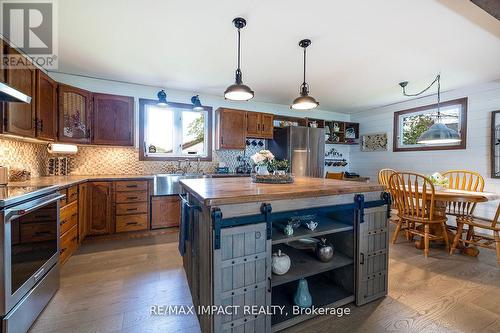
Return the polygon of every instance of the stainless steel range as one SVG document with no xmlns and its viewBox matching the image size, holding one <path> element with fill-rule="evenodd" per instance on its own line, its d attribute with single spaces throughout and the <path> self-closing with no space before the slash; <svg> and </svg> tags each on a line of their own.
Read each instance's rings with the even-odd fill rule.
<svg viewBox="0 0 500 333">
<path fill-rule="evenodd" d="M 0 244 L 3 254 L 0 260 L 0 316 L 2 320 L 2 333 L 9 333 L 26 332 L 55 293 L 59 287 L 59 269 L 58 265 L 59 249 L 59 200 L 64 197 L 57 192 L 57 187 L 31 187 L 5 186 L 0 188 L 0 216 L 3 221 L 3 227 L 0 227 Z"/>
</svg>

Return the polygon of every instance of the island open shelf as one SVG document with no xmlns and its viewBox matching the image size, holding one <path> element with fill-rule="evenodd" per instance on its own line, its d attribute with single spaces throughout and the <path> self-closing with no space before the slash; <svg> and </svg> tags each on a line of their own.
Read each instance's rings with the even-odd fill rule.
<svg viewBox="0 0 500 333">
<path fill-rule="evenodd" d="M 309 290 L 312 297 L 313 307 L 337 307 L 344 306 L 354 301 L 354 292 L 347 290 L 338 284 L 326 274 L 319 274 L 308 279 Z M 293 325 L 293 322 L 299 322 L 304 320 L 308 317 L 312 317 L 312 315 L 294 315 L 293 312 L 294 301 L 293 300 L 295 292 L 297 288 L 297 282 L 294 281 L 272 288 L 272 304 L 275 305 L 285 306 L 285 312 L 283 315 L 278 313 L 272 316 L 271 322 L 273 327 L 273 331 L 279 330 Z"/>
<path fill-rule="evenodd" d="M 282 219 L 273 222 L 273 228 L 272 245 L 276 244 L 285 243 L 303 238 L 310 237 L 317 237 L 322 235 L 351 230 L 353 230 L 353 225 L 349 224 L 330 218 L 326 216 L 319 215 L 313 219 L 318 222 L 318 227 L 314 230 L 310 230 L 306 227 L 302 226 L 294 230 L 294 234 L 290 236 L 284 234 L 283 230 L 281 226 L 286 225 L 288 220 Z"/>
<path fill-rule="evenodd" d="M 313 251 L 309 250 L 299 250 L 283 244 L 273 246 L 273 253 L 277 252 L 279 249 L 290 257 L 292 263 L 289 271 L 283 275 L 272 274 L 272 286 L 273 288 L 280 285 L 303 278 L 309 277 L 320 273 L 336 269 L 345 266 L 353 264 L 354 262 L 353 258 L 349 257 L 338 251 L 335 252 L 334 256 L 330 262 L 320 262 L 315 256 Z"/>
</svg>

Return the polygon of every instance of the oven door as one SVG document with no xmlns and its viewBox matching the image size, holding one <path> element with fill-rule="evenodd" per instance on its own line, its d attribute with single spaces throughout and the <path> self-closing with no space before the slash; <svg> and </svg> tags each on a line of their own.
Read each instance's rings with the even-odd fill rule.
<svg viewBox="0 0 500 333">
<path fill-rule="evenodd" d="M 2 230 L 3 248 L 4 253 L 3 260 L 3 285 L 4 297 L 1 301 L 0 311 L 2 316 L 8 313 L 49 271 L 58 262 L 59 252 L 59 200 L 65 196 L 56 193 L 37 198 L 4 210 L 4 226 Z"/>
</svg>

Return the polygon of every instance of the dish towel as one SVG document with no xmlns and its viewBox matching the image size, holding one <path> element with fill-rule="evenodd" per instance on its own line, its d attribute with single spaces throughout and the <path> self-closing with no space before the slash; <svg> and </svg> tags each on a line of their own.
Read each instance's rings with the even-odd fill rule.
<svg viewBox="0 0 500 333">
<path fill-rule="evenodd" d="M 178 249 L 181 256 L 185 254 L 186 247 L 185 243 L 188 238 L 189 232 L 189 223 L 190 207 L 188 202 L 184 200 L 182 202 L 181 219 L 181 223 L 179 233 L 179 242 Z"/>
</svg>

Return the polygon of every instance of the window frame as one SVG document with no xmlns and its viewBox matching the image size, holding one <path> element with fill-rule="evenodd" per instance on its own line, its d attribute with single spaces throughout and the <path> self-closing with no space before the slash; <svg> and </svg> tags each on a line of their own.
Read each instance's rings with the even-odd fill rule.
<svg viewBox="0 0 500 333">
<path fill-rule="evenodd" d="M 430 145 L 414 147 L 398 147 L 399 139 L 398 139 L 400 130 L 399 125 L 399 120 L 400 116 L 411 113 L 417 113 L 438 108 L 437 107 L 437 103 L 414 108 L 394 112 L 393 129 L 393 152 L 416 151 L 448 150 L 466 149 L 467 129 L 467 113 L 468 97 L 456 99 L 440 103 L 441 108 L 454 105 L 461 105 L 460 121 L 461 119 L 460 128 L 461 143 L 457 145 Z"/>
<path fill-rule="evenodd" d="M 206 142 L 207 156 L 202 157 L 198 156 L 148 156 L 145 152 L 146 147 L 144 139 L 145 139 L 145 111 L 147 105 L 156 105 L 158 100 L 144 99 L 140 98 L 139 101 L 139 161 L 171 161 L 188 160 L 212 161 L 212 142 L 213 144 L 212 130 L 213 108 L 209 106 L 203 106 L 204 111 L 207 111 L 207 121 L 206 119 L 208 137 Z M 185 109 L 188 111 L 192 110 L 193 105 L 184 103 L 169 102 L 168 105 L 173 108 L 181 109 Z"/>
</svg>

